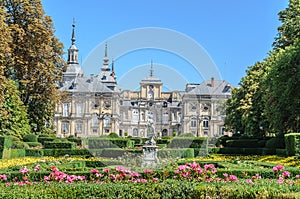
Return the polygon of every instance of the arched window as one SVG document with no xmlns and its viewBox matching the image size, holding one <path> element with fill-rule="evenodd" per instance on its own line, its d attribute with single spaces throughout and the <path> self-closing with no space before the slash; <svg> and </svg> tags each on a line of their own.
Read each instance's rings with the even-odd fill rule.
<svg viewBox="0 0 300 199">
<path fill-rule="evenodd" d="M 163 138 L 165 136 L 168 136 L 168 130 L 167 129 L 163 129 L 162 134 Z"/>
<path fill-rule="evenodd" d="M 92 126 L 98 126 L 99 123 L 97 114 L 93 114 L 92 117 Z"/>
<path fill-rule="evenodd" d="M 138 110 L 133 110 L 132 113 L 132 123 L 138 123 L 139 118 L 139 114 L 138 116 L 139 113 Z"/>
<path fill-rule="evenodd" d="M 191 127 L 197 127 L 197 118 L 191 118 L 190 128 Z"/>
<path fill-rule="evenodd" d="M 136 137 L 138 136 L 138 130 L 139 129 L 135 128 L 133 130 L 133 136 Z"/>
<path fill-rule="evenodd" d="M 110 127 L 110 116 L 108 115 L 106 115 L 104 119 L 104 127 Z"/>
</svg>

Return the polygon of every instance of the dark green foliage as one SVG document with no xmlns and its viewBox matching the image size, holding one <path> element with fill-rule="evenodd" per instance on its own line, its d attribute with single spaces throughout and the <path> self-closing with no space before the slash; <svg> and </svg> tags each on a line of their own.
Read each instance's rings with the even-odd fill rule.
<svg viewBox="0 0 300 199">
<path fill-rule="evenodd" d="M 84 156 L 88 157 L 91 156 L 90 150 L 89 152 L 87 149 L 43 149 L 44 156 L 51 156 L 56 157 L 68 155 L 73 156 Z"/>
<path fill-rule="evenodd" d="M 111 148 L 134 148 L 134 141 L 130 140 L 131 139 L 115 138 L 108 139 L 106 138 L 88 138 L 88 139 L 84 141 L 86 142 L 89 148 L 90 149 L 94 149 Z"/>
<path fill-rule="evenodd" d="M 164 149 L 158 150 L 158 158 L 193 158 L 194 156 L 194 149 L 192 148 L 182 148 L 178 149 Z"/>
<path fill-rule="evenodd" d="M 207 138 L 201 137 L 194 138 L 188 137 L 177 137 L 173 138 L 168 146 L 168 148 L 200 148 L 205 147 Z"/>
<path fill-rule="evenodd" d="M 26 142 L 38 142 L 38 138 L 37 140 L 38 136 L 34 134 L 28 134 L 23 136 L 23 141 Z"/>
<path fill-rule="evenodd" d="M 130 140 L 134 141 L 134 145 L 137 146 L 141 146 L 145 143 L 146 139 L 145 138 L 131 137 Z"/>
<path fill-rule="evenodd" d="M 285 137 L 285 143 L 287 155 L 292 156 L 300 156 L 300 133 L 289 133 L 291 134 L 286 134 Z"/>
<path fill-rule="evenodd" d="M 55 140 L 57 138 L 51 137 L 38 137 L 38 142 L 42 143 L 44 146 L 44 142 L 51 142 Z"/>
<path fill-rule="evenodd" d="M 44 156 L 44 152 L 43 149 L 25 149 L 25 156 L 27 156 L 40 157 Z"/>
<path fill-rule="evenodd" d="M 82 142 L 81 138 L 77 137 L 68 137 L 67 139 L 68 141 L 76 143 L 76 146 L 82 146 Z"/>
<path fill-rule="evenodd" d="M 47 149 L 75 149 L 76 144 L 73 142 L 46 142 L 48 141 L 44 142 L 44 148 Z"/>
<path fill-rule="evenodd" d="M 251 148 L 255 148 L 264 147 L 264 142 L 259 142 L 259 140 L 257 139 L 241 139 L 237 140 L 227 140 L 226 143 L 226 147 L 236 147 Z"/>
<path fill-rule="evenodd" d="M 285 156 L 283 157 L 287 156 L 287 150 L 285 149 L 276 149 L 276 155 L 281 156 Z"/>
<path fill-rule="evenodd" d="M 240 155 L 244 153 L 244 152 L 243 148 L 237 147 L 227 147 L 223 148 L 220 148 L 219 153 L 222 154 L 229 154 Z"/>
<path fill-rule="evenodd" d="M 42 144 L 38 142 L 25 142 L 27 143 L 29 147 L 42 147 Z"/>
<path fill-rule="evenodd" d="M 155 140 L 157 144 L 164 144 L 168 145 L 171 141 L 173 139 L 168 139 L 162 138 L 164 139 L 157 139 Z"/>
<path fill-rule="evenodd" d="M 285 141 L 283 137 L 276 137 L 274 138 L 269 138 L 271 139 L 267 140 L 266 145 L 267 148 L 279 148 L 284 149 L 285 147 Z"/>
<path fill-rule="evenodd" d="M 110 133 L 108 136 L 108 138 L 120 138 L 118 134 L 114 133 Z"/>
<path fill-rule="evenodd" d="M 103 163 L 104 162 L 98 161 L 86 161 L 86 167 L 95 168 L 100 167 L 104 167 L 107 165 Z"/>
<path fill-rule="evenodd" d="M 89 150 L 92 155 L 96 157 L 102 157 L 113 158 L 117 158 L 125 155 L 125 153 L 140 154 L 142 153 L 142 150 L 138 149 L 130 149 L 112 148 L 107 148 L 103 149 L 93 149 Z"/>
</svg>

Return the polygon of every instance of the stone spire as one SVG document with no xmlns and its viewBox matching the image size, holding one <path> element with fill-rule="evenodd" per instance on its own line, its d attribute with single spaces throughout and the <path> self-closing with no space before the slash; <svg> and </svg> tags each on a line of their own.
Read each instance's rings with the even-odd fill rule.
<svg viewBox="0 0 300 199">
<path fill-rule="evenodd" d="M 78 64 L 78 51 L 79 51 L 75 45 L 75 40 L 76 42 L 75 35 L 75 20 L 73 20 L 72 29 L 71 45 L 68 50 L 68 59 L 67 63 L 70 64 Z"/>
<path fill-rule="evenodd" d="M 105 45 L 105 51 L 103 61 L 103 66 L 101 67 L 101 71 L 109 71 L 110 70 L 109 65 L 109 60 L 107 50 L 108 52 L 107 47 L 107 42 Z"/>
<path fill-rule="evenodd" d="M 151 60 L 150 74 L 150 77 L 153 77 L 153 61 Z"/>
</svg>

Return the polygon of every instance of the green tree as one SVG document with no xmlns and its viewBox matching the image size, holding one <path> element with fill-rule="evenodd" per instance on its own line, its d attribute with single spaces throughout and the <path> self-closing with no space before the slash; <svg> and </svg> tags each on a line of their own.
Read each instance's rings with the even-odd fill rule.
<svg viewBox="0 0 300 199">
<path fill-rule="evenodd" d="M 234 132 L 235 133 L 239 131 L 240 133 L 244 133 L 245 128 L 244 128 L 242 120 L 242 113 L 240 109 L 239 109 L 242 97 L 244 96 L 243 90 L 240 88 L 233 88 L 231 92 L 232 95 L 231 98 L 226 101 L 226 112 L 225 125 L 226 129 Z"/>
<path fill-rule="evenodd" d="M 265 94 L 264 98 L 265 102 L 265 111 L 272 128 L 278 133 L 299 132 L 300 128 L 299 124 L 300 122 L 300 54 L 300 41 L 298 40 L 292 45 L 273 53 L 270 57 L 271 63 L 271 68 L 267 77 L 264 84 Z"/>
<path fill-rule="evenodd" d="M 5 79 L 4 73 L 5 69 L 9 62 L 8 62 L 10 55 L 11 50 L 10 52 L 9 44 L 11 41 L 11 39 L 8 27 L 4 22 L 5 17 L 4 12 L 4 7 L 2 6 L 0 6 L 0 108 L 1 108 L 3 100 L 4 100 L 4 92 L 6 77 Z"/>
<path fill-rule="evenodd" d="M 300 39 L 300 0 L 290 0 L 289 2 L 289 6 L 284 10 L 280 12 L 279 13 L 279 19 L 282 23 L 282 24 L 278 29 L 278 34 L 273 45 L 275 49 L 283 49 L 287 46 L 292 45 L 295 41 L 296 39 Z"/>
<path fill-rule="evenodd" d="M 54 28 L 50 17 L 45 15 L 40 0 L 4 0 L 2 4 L 5 6 L 7 15 L 6 22 L 11 30 L 12 40 L 11 45 L 13 61 L 10 67 L 7 67 L 6 76 L 17 82 L 21 95 L 21 99 L 26 107 L 28 107 L 27 110 L 32 128 L 34 132 L 40 132 L 45 133 L 51 126 L 51 122 L 53 115 L 54 106 L 57 100 L 57 82 L 59 82 L 61 77 L 64 64 L 62 57 L 63 51 L 63 46 L 54 35 Z"/>
<path fill-rule="evenodd" d="M 2 105 L 0 109 L 0 135 L 12 135 L 21 138 L 25 135 L 31 133 L 31 129 L 29 124 L 29 120 L 27 116 L 26 109 L 26 107 L 22 104 L 24 103 L 20 100 L 19 93 L 19 92 L 16 85 L 14 81 L 7 79 L 5 79 L 4 84 L 5 87 L 4 92 L 4 99 L 2 103 Z"/>
</svg>

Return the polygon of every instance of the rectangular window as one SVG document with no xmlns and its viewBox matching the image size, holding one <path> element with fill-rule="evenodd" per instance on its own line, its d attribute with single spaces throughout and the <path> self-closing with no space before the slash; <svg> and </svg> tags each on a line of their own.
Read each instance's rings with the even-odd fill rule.
<svg viewBox="0 0 300 199">
<path fill-rule="evenodd" d="M 95 113 L 92 117 L 92 126 L 98 126 L 99 122 L 98 117 Z"/>
<path fill-rule="evenodd" d="M 63 121 L 62 124 L 62 133 L 65 134 L 69 133 L 69 122 L 67 121 Z"/>
<path fill-rule="evenodd" d="M 83 103 L 77 103 L 76 106 L 76 116 L 78 117 L 82 117 L 83 115 Z"/>
<path fill-rule="evenodd" d="M 197 127 L 197 120 L 193 119 L 192 121 L 191 119 L 191 127 Z"/>
<path fill-rule="evenodd" d="M 208 120 L 203 120 L 203 127 L 204 129 L 208 129 L 208 124 L 209 126 Z"/>
<path fill-rule="evenodd" d="M 68 103 L 63 103 L 63 116 L 68 117 L 66 116 L 70 116 L 70 104 Z"/>
<path fill-rule="evenodd" d="M 83 123 L 81 121 L 77 121 L 79 122 L 76 122 L 76 133 L 82 133 L 83 129 Z"/>
<path fill-rule="evenodd" d="M 93 128 L 93 133 L 96 134 L 97 132 L 97 128 Z"/>
</svg>

